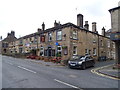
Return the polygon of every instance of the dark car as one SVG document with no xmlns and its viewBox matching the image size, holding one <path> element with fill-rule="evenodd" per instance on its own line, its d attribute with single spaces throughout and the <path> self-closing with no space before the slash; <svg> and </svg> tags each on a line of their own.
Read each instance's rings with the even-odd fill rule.
<svg viewBox="0 0 120 90">
<path fill-rule="evenodd" d="M 106 56 L 102 56 L 97 59 L 100 61 L 106 61 L 107 59 L 107 57 Z"/>
<path fill-rule="evenodd" d="M 95 65 L 95 61 L 94 60 L 91 56 L 87 55 L 88 56 L 74 56 L 73 59 L 69 60 L 68 62 L 69 68 L 79 68 L 86 69 L 86 67 L 94 66 Z"/>
</svg>

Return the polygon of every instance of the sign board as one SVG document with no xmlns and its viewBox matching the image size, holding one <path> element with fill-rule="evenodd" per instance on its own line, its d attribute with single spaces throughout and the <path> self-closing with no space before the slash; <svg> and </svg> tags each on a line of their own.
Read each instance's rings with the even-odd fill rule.
<svg viewBox="0 0 120 90">
<path fill-rule="evenodd" d="M 58 42 L 55 43 L 58 47 L 59 43 Z"/>
<path fill-rule="evenodd" d="M 111 33 L 110 38 L 111 40 L 115 41 L 120 40 L 120 32 L 118 33 Z"/>
</svg>

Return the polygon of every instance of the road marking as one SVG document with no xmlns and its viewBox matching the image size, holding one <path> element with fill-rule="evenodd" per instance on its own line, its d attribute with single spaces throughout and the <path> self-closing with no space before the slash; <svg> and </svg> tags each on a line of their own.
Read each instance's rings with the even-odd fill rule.
<svg viewBox="0 0 120 90">
<path fill-rule="evenodd" d="M 10 63 L 8 64 L 12 65 L 14 64 Z"/>
<path fill-rule="evenodd" d="M 74 78 L 78 77 L 75 75 L 69 75 L 69 77 Z"/>
<path fill-rule="evenodd" d="M 62 81 L 55 79 L 54 80 L 56 81 L 63 84 L 73 88 L 76 88 L 80 90 L 84 90 L 83 89 L 79 89 L 81 88 L 75 86 Z"/>
<path fill-rule="evenodd" d="M 114 64 L 110 65 L 109 65 L 97 68 L 91 70 L 91 72 L 97 74 L 97 75 L 105 77 L 116 80 L 120 80 L 119 78 L 110 76 L 111 75 L 102 74 L 104 73 L 96 72 L 99 70 L 113 65 Z"/>
<path fill-rule="evenodd" d="M 27 71 L 34 73 L 37 73 L 35 71 L 25 68 L 21 66 L 16 66 Z"/>
<path fill-rule="evenodd" d="M 13 64 L 9 62 L 5 62 L 11 65 L 13 65 Z"/>
</svg>

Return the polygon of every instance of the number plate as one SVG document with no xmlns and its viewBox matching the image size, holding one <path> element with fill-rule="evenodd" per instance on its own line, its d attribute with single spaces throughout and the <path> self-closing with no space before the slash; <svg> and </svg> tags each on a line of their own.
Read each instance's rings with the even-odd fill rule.
<svg viewBox="0 0 120 90">
<path fill-rule="evenodd" d="M 75 66 L 75 64 L 70 64 L 71 66 Z"/>
</svg>

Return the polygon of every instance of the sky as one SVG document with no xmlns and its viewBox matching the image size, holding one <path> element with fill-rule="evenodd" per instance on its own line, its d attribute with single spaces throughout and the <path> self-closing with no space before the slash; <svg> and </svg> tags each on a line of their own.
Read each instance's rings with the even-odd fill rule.
<svg viewBox="0 0 120 90">
<path fill-rule="evenodd" d="M 106 30 L 110 29 L 111 27 L 111 19 L 110 14 L 108 10 L 112 8 L 117 7 L 120 0 L 0 0 L 0 37 L 1 35 L 4 39 L 6 37 L 8 32 L 11 32 L 11 30 L 15 31 L 15 36 L 18 38 L 32 33 L 37 32 L 37 30 L 39 27 L 40 29 L 43 22 L 45 23 L 45 27 L 46 29 L 50 28 L 54 26 L 54 23 L 55 19 L 58 23 L 60 21 L 61 24 L 64 24 L 70 22 L 76 25 L 77 23 L 77 14 L 79 14 L 79 13 L 84 15 L 84 22 L 87 21 L 88 21 L 90 27 L 89 28 L 91 32 L 92 28 L 92 22 L 97 22 L 97 29 L 99 33 L 100 34 L 101 34 L 101 30 L 103 26 L 107 29 Z"/>
</svg>

